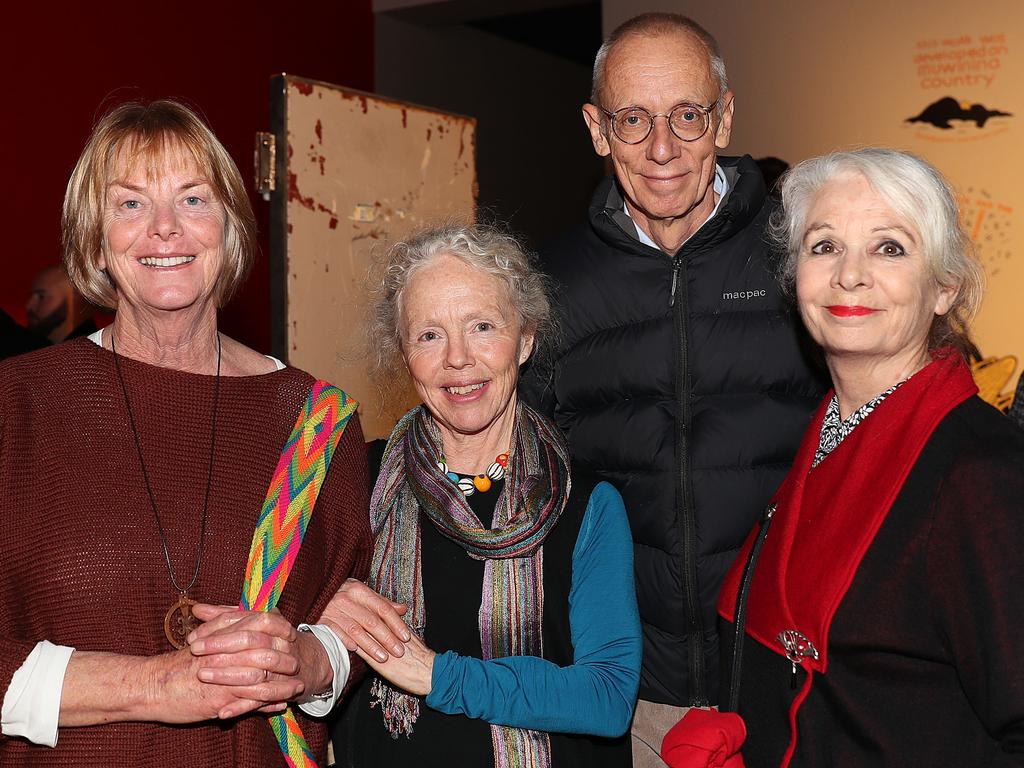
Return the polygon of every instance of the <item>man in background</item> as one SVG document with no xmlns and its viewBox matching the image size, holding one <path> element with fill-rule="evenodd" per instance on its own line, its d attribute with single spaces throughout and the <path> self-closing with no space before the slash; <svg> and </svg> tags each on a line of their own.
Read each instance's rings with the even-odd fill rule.
<svg viewBox="0 0 1024 768">
<path fill-rule="evenodd" d="M 591 102 L 582 111 L 596 153 L 610 159 L 615 174 L 597 187 L 587 222 L 542 251 L 542 264 L 552 279 L 563 339 L 548 365 L 535 364 L 524 379 L 523 398 L 554 418 L 566 434 L 574 461 L 615 485 L 623 495 L 632 528 L 637 589 L 644 634 L 644 654 L 639 701 L 632 730 L 634 766 L 660 766 L 661 738 L 689 707 L 718 703 L 718 639 L 715 607 L 720 585 L 740 546 L 784 476 L 825 386 L 803 356 L 800 321 L 779 289 L 764 232 L 772 209 L 758 165 L 751 158 L 718 156 L 729 143 L 735 105 L 717 43 L 700 25 L 677 14 L 651 13 L 631 19 L 612 32 L 596 56 Z"/>
<path fill-rule="evenodd" d="M 93 309 L 71 284 L 62 265 L 52 265 L 39 272 L 36 276 L 26 308 L 29 330 L 53 344 L 95 332 L 97 328 L 93 320 Z"/>
<path fill-rule="evenodd" d="M 6 311 L 0 309 L 0 360 L 29 352 L 46 346 L 46 342 L 18 324 Z"/>
</svg>

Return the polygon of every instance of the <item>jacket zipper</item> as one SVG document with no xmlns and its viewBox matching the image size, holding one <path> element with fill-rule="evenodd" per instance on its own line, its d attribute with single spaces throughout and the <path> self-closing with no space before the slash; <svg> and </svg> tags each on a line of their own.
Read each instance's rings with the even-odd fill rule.
<svg viewBox="0 0 1024 768">
<path fill-rule="evenodd" d="M 677 354 L 676 394 L 680 409 L 676 427 L 676 446 L 678 454 L 678 474 L 676 489 L 681 518 L 683 550 L 682 557 L 683 587 L 686 615 L 689 630 L 687 641 L 688 646 L 690 686 L 689 706 L 707 706 L 709 702 L 705 688 L 705 666 L 703 652 L 703 622 L 697 599 L 696 548 L 695 517 L 691 502 L 692 495 L 689 471 L 687 432 L 691 418 L 686 374 L 687 368 L 687 353 L 685 320 L 687 309 L 686 289 L 679 290 L 681 279 L 685 284 L 685 271 L 681 255 L 677 253 L 672 259 L 672 277 L 669 306 L 673 311 Z M 601 211 L 609 222 L 629 237 L 607 210 Z M 677 292 L 681 301 L 676 302 Z"/>
<path fill-rule="evenodd" d="M 688 363 L 686 329 L 687 295 L 685 285 L 685 268 L 682 258 L 677 254 L 672 260 L 672 285 L 669 304 L 673 309 L 678 364 L 676 390 L 680 410 L 676 428 L 676 447 L 678 459 L 678 475 L 677 492 L 679 500 L 682 531 L 682 563 L 683 585 L 689 631 L 688 644 L 691 680 L 689 706 L 708 706 L 708 700 L 705 688 L 705 673 L 702 618 L 697 599 L 696 548 L 695 516 L 691 501 L 692 491 L 689 473 L 689 457 L 688 434 L 691 419 L 687 370 Z"/>
</svg>

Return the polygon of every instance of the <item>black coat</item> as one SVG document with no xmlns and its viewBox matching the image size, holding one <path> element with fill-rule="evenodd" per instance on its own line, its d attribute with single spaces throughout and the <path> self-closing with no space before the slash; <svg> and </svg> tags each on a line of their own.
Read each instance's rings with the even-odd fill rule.
<svg viewBox="0 0 1024 768">
<path fill-rule="evenodd" d="M 680 706 L 717 701 L 718 641 L 714 608 L 722 579 L 765 503 L 785 476 L 811 414 L 824 392 L 823 376 L 813 374 L 799 320 L 780 291 L 764 234 L 771 207 L 756 163 L 747 158 L 718 158 L 730 185 L 716 215 L 671 257 L 638 241 L 632 224 L 623 212 L 621 192 L 611 178 L 597 188 L 588 222 L 541 251 L 542 265 L 555 283 L 556 314 L 561 326 L 560 342 L 550 365 L 537 364 L 526 372 L 521 390 L 525 399 L 554 418 L 567 435 L 573 459 L 617 486 L 624 498 L 633 533 L 639 607 L 644 633 L 644 659 L 640 693 L 642 699 Z"/>
<path fill-rule="evenodd" d="M 829 663 L 826 674 L 817 674 L 796 719 L 798 735 L 792 768 L 1018 766 L 1024 763 L 1024 569 L 1024 434 L 988 404 L 973 396 L 949 413 L 931 435 L 872 542 L 834 616 L 828 633 Z M 789 709 L 806 676 L 779 653 L 746 636 L 738 707 L 749 731 L 742 752 L 747 768 L 776 768 L 790 741 Z M 731 658 L 732 625 L 725 621 L 726 656 Z"/>
</svg>

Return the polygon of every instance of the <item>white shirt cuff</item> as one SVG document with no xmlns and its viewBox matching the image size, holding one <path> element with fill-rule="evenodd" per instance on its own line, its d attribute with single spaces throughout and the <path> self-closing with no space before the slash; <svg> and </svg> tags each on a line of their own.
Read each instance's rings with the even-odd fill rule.
<svg viewBox="0 0 1024 768">
<path fill-rule="evenodd" d="M 301 710 L 312 717 L 323 717 L 330 713 L 337 702 L 350 674 L 350 664 L 349 653 L 334 633 L 325 625 L 298 624 L 297 630 L 310 632 L 321 642 L 328 656 L 333 672 L 333 681 L 330 693 L 307 695 L 298 701 Z"/>
<path fill-rule="evenodd" d="M 22 737 L 33 743 L 52 747 L 56 746 L 63 682 L 74 647 L 59 646 L 44 640 L 37 643 L 21 666 L 14 674 L 3 700 L 0 716 L 0 729 L 5 736 Z"/>
</svg>

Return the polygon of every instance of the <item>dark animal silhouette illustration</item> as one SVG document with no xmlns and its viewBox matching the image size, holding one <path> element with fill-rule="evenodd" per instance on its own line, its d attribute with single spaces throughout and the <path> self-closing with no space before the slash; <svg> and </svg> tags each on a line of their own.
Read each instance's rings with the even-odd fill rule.
<svg viewBox="0 0 1024 768">
<path fill-rule="evenodd" d="M 1013 114 L 996 110 L 990 110 L 980 103 L 971 104 L 966 102 L 962 103 L 955 99 L 947 96 L 936 101 L 926 107 L 919 115 L 907 119 L 906 122 L 924 122 L 945 130 L 951 129 L 950 120 L 974 121 L 978 128 L 983 128 L 988 120 L 993 117 L 1011 116 Z"/>
</svg>

